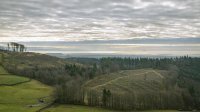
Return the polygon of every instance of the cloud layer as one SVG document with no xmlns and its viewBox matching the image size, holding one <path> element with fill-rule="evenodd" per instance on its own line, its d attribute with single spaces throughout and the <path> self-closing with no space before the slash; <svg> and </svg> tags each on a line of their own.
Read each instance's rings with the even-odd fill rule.
<svg viewBox="0 0 200 112">
<path fill-rule="evenodd" d="M 19 41 L 23 41 L 30 51 L 46 53 L 88 54 L 118 54 L 132 55 L 130 54 L 139 55 L 187 55 L 200 56 L 200 0 L 0 0 L 0 44 L 7 45 L 1 42 Z"/>
<path fill-rule="evenodd" d="M 200 0 L 0 0 L 0 35 L 1 41 L 74 41 L 97 40 L 119 40 L 139 38 L 189 38 L 193 37 L 200 38 Z"/>
</svg>

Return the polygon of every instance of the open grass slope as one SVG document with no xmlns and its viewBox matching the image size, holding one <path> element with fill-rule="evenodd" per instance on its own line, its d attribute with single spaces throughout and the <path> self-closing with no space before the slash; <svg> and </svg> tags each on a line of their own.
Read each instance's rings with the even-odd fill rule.
<svg viewBox="0 0 200 112">
<path fill-rule="evenodd" d="M 16 84 L 21 82 L 25 82 L 29 81 L 29 79 L 24 77 L 21 77 L 9 74 L 1 65 L 0 68 L 0 86 L 3 85 L 7 85 L 5 84 L 9 85 Z"/>
<path fill-rule="evenodd" d="M 60 106 L 55 106 L 48 109 L 43 112 L 115 112 L 117 111 L 113 111 L 100 108 L 93 107 L 83 106 L 68 105 L 58 105 Z"/>
<path fill-rule="evenodd" d="M 111 90 L 112 92 L 116 92 L 119 94 L 121 94 L 133 92 L 154 91 L 161 90 L 165 88 L 164 82 L 167 76 L 167 71 L 156 70 L 152 69 L 141 69 L 137 70 L 132 70 L 120 71 L 116 73 L 112 73 L 107 75 L 103 75 L 95 78 L 96 79 L 91 80 L 86 83 L 85 83 L 84 87 L 87 89 L 98 90 L 96 91 L 102 92 L 102 89 L 106 88 L 107 89 Z"/>
<path fill-rule="evenodd" d="M 11 75 L 0 75 L 0 85 L 7 85 L 5 84 L 10 85 L 12 85 L 17 84 L 22 82 L 26 82 L 30 80 L 29 79 L 24 77 L 22 77 Z"/>
<path fill-rule="evenodd" d="M 51 97 L 53 90 L 52 88 L 41 83 L 37 81 L 33 80 L 31 80 L 31 81 L 13 86 L 0 86 L 0 112 L 34 112 L 47 105 L 52 102 L 52 97 Z M 0 74 L 5 74 L 5 73 L 9 75 L 0 75 L 0 85 L 3 84 L 13 84 L 26 81 L 28 78 L 21 77 L 8 74 L 7 71 L 0 67 Z M 42 100 L 40 99 L 44 100 L 44 103 L 40 103 L 39 100 Z"/>
</svg>

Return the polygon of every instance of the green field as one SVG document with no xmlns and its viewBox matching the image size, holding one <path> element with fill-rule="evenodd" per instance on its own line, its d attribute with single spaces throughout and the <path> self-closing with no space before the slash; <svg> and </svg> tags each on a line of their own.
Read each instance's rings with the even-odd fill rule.
<svg viewBox="0 0 200 112">
<path fill-rule="evenodd" d="M 100 108 L 90 107 L 86 106 L 82 106 L 68 105 L 58 105 L 60 106 L 55 106 L 48 109 L 43 112 L 116 112 L 114 111 L 108 110 Z"/>
<path fill-rule="evenodd" d="M 55 106 L 48 109 L 43 112 L 120 112 L 122 111 L 117 111 L 104 109 L 96 107 L 81 106 L 69 105 L 58 105 L 60 106 Z M 150 111 L 140 111 L 143 112 L 177 112 L 179 111 L 171 110 L 154 110 Z M 133 111 L 131 112 L 135 112 L 137 111 Z"/>
<path fill-rule="evenodd" d="M 10 75 L 0 75 L 0 84 L 14 84 L 27 81 L 30 79 L 22 77 L 21 77 Z"/>
<path fill-rule="evenodd" d="M 51 103 L 52 97 L 51 97 L 53 90 L 52 88 L 41 83 L 37 81 L 33 80 L 29 81 L 31 82 L 28 82 L 13 86 L 0 86 L 0 112 L 34 112 L 42 108 L 50 103 Z M 27 78 L 11 75 L 0 75 L 0 84 L 13 84 L 26 81 L 29 79 Z M 0 69 L 0 74 L 7 74 L 7 73 L 1 66 Z M 44 100 L 44 103 L 40 103 L 39 100 L 40 99 Z"/>
</svg>

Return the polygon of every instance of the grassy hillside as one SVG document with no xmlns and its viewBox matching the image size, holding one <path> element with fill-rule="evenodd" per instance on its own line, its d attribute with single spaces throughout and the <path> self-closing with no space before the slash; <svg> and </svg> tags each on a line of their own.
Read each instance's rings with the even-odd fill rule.
<svg viewBox="0 0 200 112">
<path fill-rule="evenodd" d="M 28 78 L 21 77 L 8 74 L 7 71 L 0 67 L 0 76 L 0 112 L 34 112 L 47 105 L 52 102 L 52 97 L 51 97 L 53 90 L 51 87 L 45 85 L 40 83 L 40 82 L 33 80 L 27 82 Z M 38 100 L 42 100 L 45 102 L 43 103 L 42 103 Z M 12 85 L 12 84 L 16 84 L 17 85 Z M 10 83 L 11 85 L 10 87 L 9 85 Z M 8 85 L 4 85 L 7 84 L 9 84 Z"/>
<path fill-rule="evenodd" d="M 104 75 L 96 78 L 86 83 L 85 86 L 87 88 L 99 91 L 100 92 L 105 88 L 111 90 L 112 92 L 116 92 L 121 94 L 125 94 L 126 92 L 130 93 L 128 92 L 150 91 L 154 91 L 164 89 L 163 81 L 165 80 L 165 77 L 167 73 L 166 71 L 155 70 L 151 69 L 142 69 L 138 70 L 132 70 L 122 71 L 115 73 L 110 74 L 108 75 Z M 135 91 L 136 90 L 138 91 Z"/>
<path fill-rule="evenodd" d="M 5 84 L 11 85 L 14 84 L 22 82 L 30 81 L 29 80 L 28 78 L 21 77 L 10 75 L 0 75 L 0 85 Z"/>
</svg>

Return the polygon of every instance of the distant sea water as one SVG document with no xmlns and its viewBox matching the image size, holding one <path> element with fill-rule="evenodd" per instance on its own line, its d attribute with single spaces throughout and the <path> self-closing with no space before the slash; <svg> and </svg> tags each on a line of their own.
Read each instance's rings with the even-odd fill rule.
<svg viewBox="0 0 200 112">
<path fill-rule="evenodd" d="M 167 56 L 181 56 L 185 55 L 194 56 L 200 56 L 200 38 L 178 38 L 174 39 L 138 39 L 124 40 L 96 41 L 81 41 L 77 42 L 55 41 L 40 41 L 30 42 L 18 42 L 25 45 L 28 49 L 28 51 L 32 52 L 47 53 L 53 55 L 68 57 L 74 57 L 72 56 L 79 57 L 96 57 L 117 56 L 124 57 L 129 56 L 127 57 L 147 56 L 151 57 L 160 56 L 160 57 Z M 0 45 L 7 47 L 6 42 L 0 42 Z"/>
</svg>

